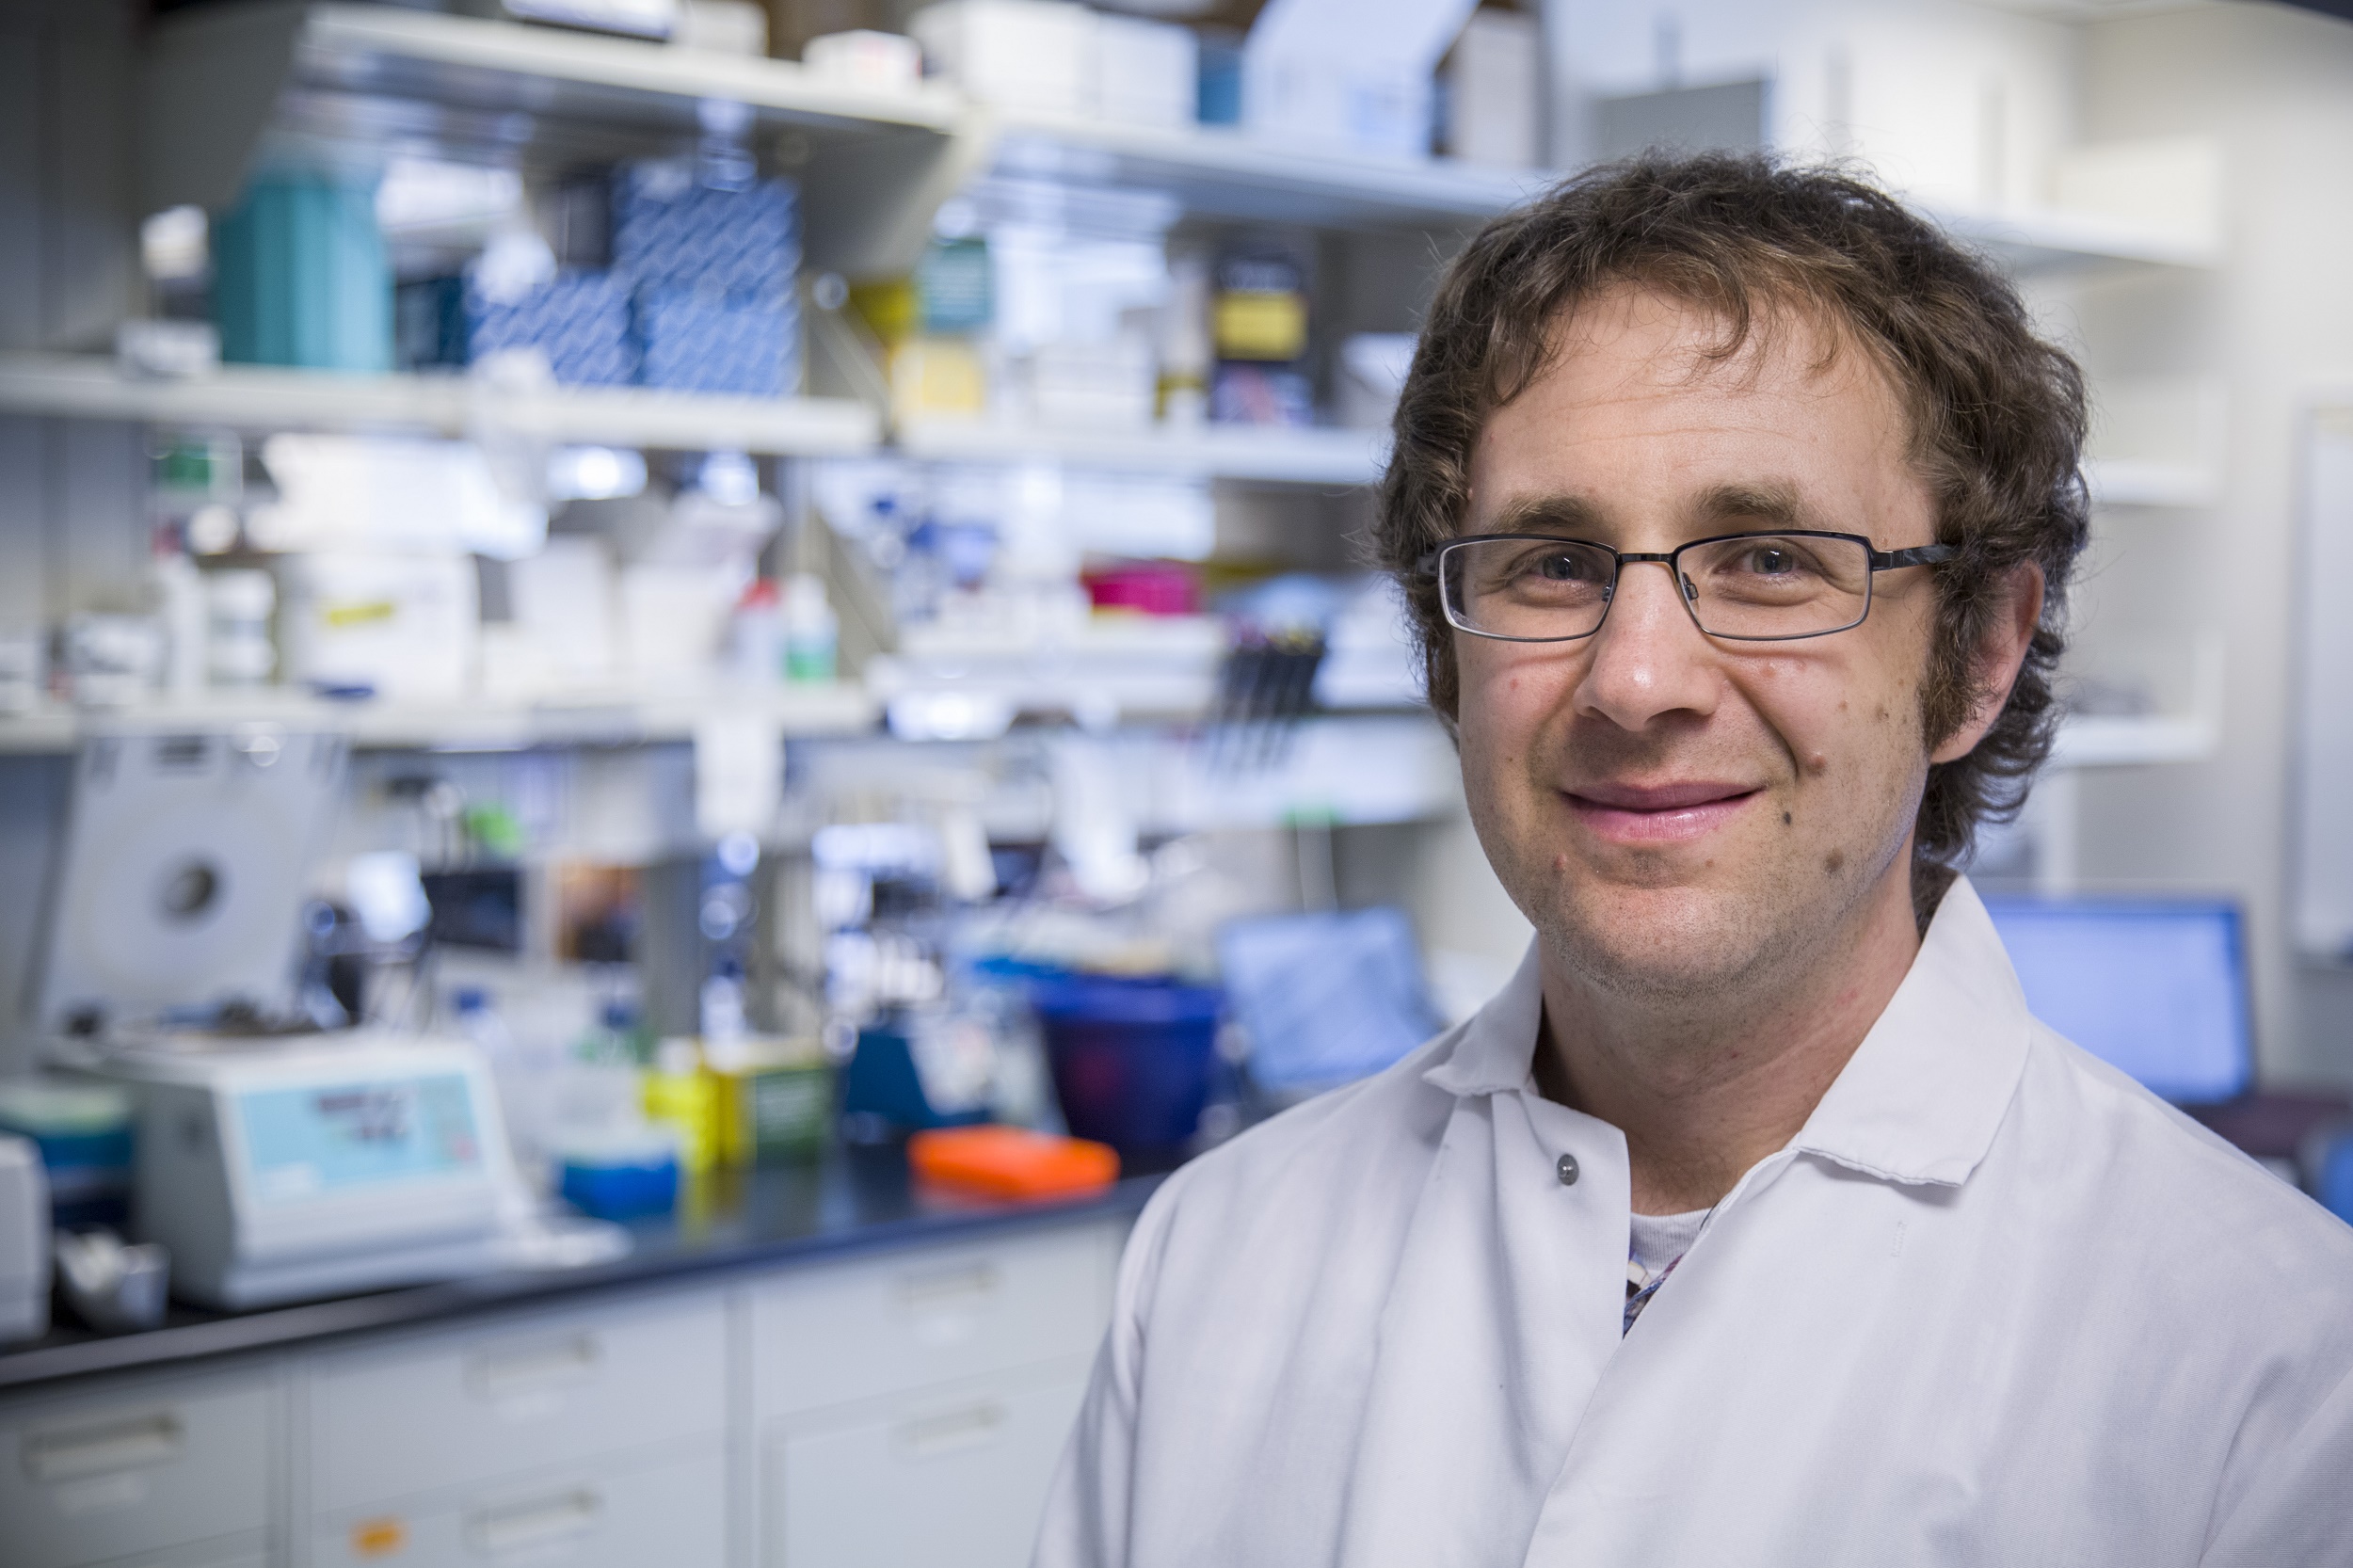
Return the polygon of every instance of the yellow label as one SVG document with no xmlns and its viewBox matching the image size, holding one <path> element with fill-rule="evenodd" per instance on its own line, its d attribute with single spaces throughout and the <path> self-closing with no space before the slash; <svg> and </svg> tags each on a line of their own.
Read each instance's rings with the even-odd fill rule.
<svg viewBox="0 0 2353 1568">
<path fill-rule="evenodd" d="M 1301 357 L 1306 345 L 1306 308 L 1303 296 L 1290 292 L 1232 290 L 1218 295 L 1213 311 L 1213 335 L 1218 355 L 1226 359 L 1267 361 L 1289 361 Z"/>
<path fill-rule="evenodd" d="M 889 351 L 888 376 L 896 410 L 903 415 L 981 416 L 987 408 L 986 371 L 978 353 L 966 343 L 935 338 L 914 338 Z"/>
<path fill-rule="evenodd" d="M 393 1555 L 405 1549 L 408 1537 L 405 1523 L 397 1517 L 384 1516 L 360 1521 L 352 1527 L 350 1539 L 353 1554 L 360 1558 L 376 1558 Z"/>
<path fill-rule="evenodd" d="M 321 617 L 328 627 L 340 629 L 392 620 L 396 616 L 399 608 L 393 600 L 376 600 L 328 604 L 322 609 Z"/>
</svg>

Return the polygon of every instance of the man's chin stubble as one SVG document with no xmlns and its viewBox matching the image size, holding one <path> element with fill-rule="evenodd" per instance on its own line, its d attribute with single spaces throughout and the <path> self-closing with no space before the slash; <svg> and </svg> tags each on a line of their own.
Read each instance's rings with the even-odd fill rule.
<svg viewBox="0 0 2353 1568">
<path fill-rule="evenodd" d="M 1602 995 L 1661 1013 L 1706 1014 L 1734 1001 L 1748 1009 L 1785 986 L 1793 976 L 1811 973 L 1835 941 L 1844 909 L 1819 907 L 1796 912 L 1784 899 L 1723 897 L 1676 911 L 1661 909 L 1635 922 L 1594 901 L 1590 907 L 1557 888 L 1534 923 L 1551 959 L 1565 974 Z"/>
</svg>

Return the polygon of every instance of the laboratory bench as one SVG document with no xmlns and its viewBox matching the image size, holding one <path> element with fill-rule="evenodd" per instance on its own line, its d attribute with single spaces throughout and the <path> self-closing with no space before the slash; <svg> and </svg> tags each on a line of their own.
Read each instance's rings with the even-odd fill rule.
<svg viewBox="0 0 2353 1568">
<path fill-rule="evenodd" d="M 693 1186 L 671 1219 L 639 1224 L 627 1257 L 580 1270 L 518 1272 L 234 1315 L 177 1308 L 163 1327 L 108 1337 L 61 1328 L 0 1355 L 0 1568 L 212 1568 L 341 1563 L 579 1563 L 847 1568 L 927 1561 L 1020 1564 L 1107 1320 L 1119 1246 L 1158 1176 L 1138 1175 L 1081 1200 L 1021 1205 L 965 1197 L 917 1184 L 896 1147 L 841 1149 L 818 1165 L 717 1174 Z"/>
</svg>

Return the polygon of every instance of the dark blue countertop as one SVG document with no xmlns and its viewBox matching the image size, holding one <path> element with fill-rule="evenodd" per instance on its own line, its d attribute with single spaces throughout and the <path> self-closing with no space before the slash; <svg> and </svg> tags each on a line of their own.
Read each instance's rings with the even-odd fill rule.
<svg viewBox="0 0 2353 1568">
<path fill-rule="evenodd" d="M 1076 1218 L 1137 1212 L 1161 1178 L 1159 1175 L 1130 1176 L 1102 1193 L 1077 1200 L 1014 1203 L 975 1197 L 918 1184 L 896 1146 L 839 1148 L 819 1164 L 711 1173 L 683 1193 L 677 1214 L 632 1226 L 636 1245 L 623 1259 L 580 1269 L 517 1271 L 243 1313 L 212 1312 L 175 1304 L 163 1326 L 108 1336 L 61 1323 L 41 1338 L 0 1347 L 0 1392 L 116 1371 L 167 1369 L 218 1357 L 292 1348 L 341 1336 L 451 1319 L 504 1306 L 783 1265 Z"/>
</svg>

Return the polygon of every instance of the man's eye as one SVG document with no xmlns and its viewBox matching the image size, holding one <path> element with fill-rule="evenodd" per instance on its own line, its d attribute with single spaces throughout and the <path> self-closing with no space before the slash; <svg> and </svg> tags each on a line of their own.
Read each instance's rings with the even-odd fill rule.
<svg viewBox="0 0 2353 1568">
<path fill-rule="evenodd" d="M 1749 552 L 1745 564 L 1745 569 L 1757 575 L 1777 576 L 1795 574 L 1804 568 L 1804 564 L 1794 552 L 1782 547 L 1760 547 Z"/>
<path fill-rule="evenodd" d="M 1590 564 L 1577 556 L 1566 554 L 1550 554 L 1539 558 L 1534 564 L 1535 574 L 1548 581 L 1557 582 L 1577 582 L 1590 580 L 1593 574 Z"/>
</svg>

